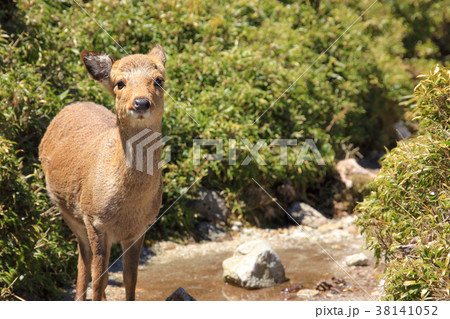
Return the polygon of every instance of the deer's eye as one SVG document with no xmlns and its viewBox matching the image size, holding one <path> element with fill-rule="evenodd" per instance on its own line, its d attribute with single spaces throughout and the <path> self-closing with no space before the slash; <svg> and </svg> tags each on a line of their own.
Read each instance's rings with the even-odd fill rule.
<svg viewBox="0 0 450 319">
<path fill-rule="evenodd" d="M 164 83 L 164 79 L 160 78 L 157 78 L 155 81 L 155 83 L 158 87 L 163 88 Z"/>
<path fill-rule="evenodd" d="M 123 81 L 120 81 L 116 82 L 114 86 L 118 86 L 116 87 L 120 90 L 124 88 L 125 86 L 125 85 Z"/>
</svg>

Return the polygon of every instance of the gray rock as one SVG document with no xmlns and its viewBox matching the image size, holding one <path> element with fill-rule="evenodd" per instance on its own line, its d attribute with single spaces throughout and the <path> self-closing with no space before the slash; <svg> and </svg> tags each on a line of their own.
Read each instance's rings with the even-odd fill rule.
<svg viewBox="0 0 450 319">
<path fill-rule="evenodd" d="M 266 241 L 258 240 L 239 245 L 233 256 L 223 261 L 223 277 L 226 282 L 248 289 L 267 288 L 286 281 L 284 266 L 282 264 L 278 256 L 269 245 Z"/>
<path fill-rule="evenodd" d="M 403 254 L 408 255 L 412 253 L 410 252 L 416 251 L 416 245 L 414 244 L 409 244 L 407 245 L 399 245 L 397 249 L 401 251 Z"/>
<path fill-rule="evenodd" d="M 368 262 L 369 260 L 367 256 L 362 253 L 358 254 L 357 254 L 349 256 L 346 259 L 346 264 L 349 266 L 368 266 Z"/>
<path fill-rule="evenodd" d="M 296 193 L 295 189 L 291 183 L 287 182 L 278 186 L 276 189 L 278 199 L 287 204 L 292 202 L 294 201 L 296 197 Z"/>
<path fill-rule="evenodd" d="M 272 197 L 266 194 L 260 187 L 256 186 L 251 186 L 245 190 L 245 196 L 248 200 L 249 210 L 249 217 L 251 221 L 255 223 L 259 227 L 265 227 L 269 225 L 277 224 L 281 224 L 284 222 L 286 215 L 284 211 L 273 201 Z M 272 190 L 268 190 L 270 194 Z"/>
<path fill-rule="evenodd" d="M 166 300 L 167 301 L 196 301 L 196 299 L 187 293 L 184 289 L 180 287 L 171 294 Z"/>
<path fill-rule="evenodd" d="M 411 133 L 406 126 L 404 122 L 405 121 L 399 121 L 395 123 L 394 124 L 394 128 L 396 132 L 397 136 L 398 139 L 400 140 L 409 138 L 413 135 Z"/>
<path fill-rule="evenodd" d="M 379 171 L 381 167 L 380 163 L 380 159 L 386 154 L 385 151 L 372 150 L 361 159 L 357 160 L 358 164 L 364 168 L 369 169 L 373 172 L 377 174 Z"/>
<path fill-rule="evenodd" d="M 208 241 L 222 241 L 228 237 L 229 235 L 227 231 L 223 228 L 219 226 L 213 224 L 209 222 L 202 222 L 196 226 L 196 230 L 194 234 L 194 239 L 197 241 L 207 240 Z"/>
<path fill-rule="evenodd" d="M 295 202 L 289 206 L 287 211 L 297 223 L 314 228 L 318 228 L 320 226 L 324 224 L 329 220 L 325 217 L 318 211 L 312 207 L 305 203 Z"/>
<path fill-rule="evenodd" d="M 347 159 L 339 161 L 336 165 L 336 169 L 339 174 L 341 181 L 345 184 L 347 188 L 351 188 L 355 186 L 361 186 L 369 182 L 375 178 L 376 174 L 365 168 L 364 168 L 357 163 L 356 160 L 351 158 L 352 159 Z"/>
<path fill-rule="evenodd" d="M 186 202 L 186 206 L 193 211 L 199 214 L 204 219 L 208 221 L 215 222 L 226 222 L 228 215 L 228 210 L 225 201 L 217 192 L 203 188 L 198 191 L 197 195 L 197 199 L 189 200 Z"/>
</svg>

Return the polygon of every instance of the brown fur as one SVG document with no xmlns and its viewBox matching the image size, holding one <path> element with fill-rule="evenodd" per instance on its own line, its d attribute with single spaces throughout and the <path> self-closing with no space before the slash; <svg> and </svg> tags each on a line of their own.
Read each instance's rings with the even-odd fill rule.
<svg viewBox="0 0 450 319">
<path fill-rule="evenodd" d="M 162 193 L 161 171 L 157 166 L 161 153 L 161 148 L 154 153 L 153 176 L 126 166 L 126 141 L 146 128 L 156 132 L 161 132 L 164 103 L 163 98 L 163 90 L 154 82 L 165 77 L 165 55 L 162 47 L 156 46 L 149 54 L 128 56 L 114 62 L 110 57 L 93 52 L 82 52 L 82 59 L 93 78 L 97 80 L 116 98 L 116 115 L 102 106 L 89 102 L 81 102 L 66 106 L 51 122 L 43 138 L 39 148 L 39 155 L 46 178 L 47 188 L 50 197 L 59 208 L 65 221 L 77 237 L 79 250 L 77 286 L 75 300 L 86 300 L 85 294 L 92 269 L 93 291 L 93 300 L 106 300 L 107 273 L 103 274 L 107 270 L 111 243 L 120 242 L 124 251 L 129 249 L 124 255 L 124 280 L 127 300 L 134 300 L 138 262 L 143 240 L 143 234 L 150 223 L 154 221 L 159 211 Z M 135 98 L 149 98 L 150 108 L 146 111 L 132 114 Z M 113 85 L 120 80 L 126 85 L 121 89 Z"/>
</svg>

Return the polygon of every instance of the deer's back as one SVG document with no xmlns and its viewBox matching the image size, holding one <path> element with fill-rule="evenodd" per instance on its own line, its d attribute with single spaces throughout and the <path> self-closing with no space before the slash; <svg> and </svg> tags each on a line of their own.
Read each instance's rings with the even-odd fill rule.
<svg viewBox="0 0 450 319">
<path fill-rule="evenodd" d="M 39 148 L 39 155 L 46 178 L 48 191 L 52 199 L 61 207 L 72 210 L 79 200 L 81 187 L 88 177 L 90 168 L 95 160 L 99 149 L 104 148 L 109 136 L 113 134 L 116 123 L 116 116 L 104 107 L 90 102 L 80 102 L 65 107 L 51 122 L 43 138 Z"/>
<path fill-rule="evenodd" d="M 114 114 L 104 107 L 91 102 L 81 102 L 69 105 L 63 108 L 60 112 L 51 122 L 43 138 L 39 148 L 40 156 L 45 156 L 51 153 L 55 148 L 61 144 L 82 142 L 93 138 L 116 126 L 116 118 Z"/>
</svg>

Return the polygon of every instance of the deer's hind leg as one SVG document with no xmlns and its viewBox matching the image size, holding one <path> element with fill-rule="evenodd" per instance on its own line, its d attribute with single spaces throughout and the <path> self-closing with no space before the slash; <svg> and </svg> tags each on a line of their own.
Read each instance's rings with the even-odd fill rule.
<svg viewBox="0 0 450 319">
<path fill-rule="evenodd" d="M 78 263 L 78 269 L 76 290 L 75 301 L 82 301 L 86 300 L 86 294 L 88 286 L 90 280 L 92 257 L 92 253 L 91 248 L 87 239 L 88 238 L 82 238 L 78 237 L 78 248 L 79 252 Z"/>
<path fill-rule="evenodd" d="M 75 219 L 67 210 L 60 207 L 60 210 L 64 219 L 66 223 L 72 231 L 76 236 L 78 241 L 78 258 L 77 275 L 76 292 L 74 300 L 77 301 L 86 301 L 86 294 L 90 279 L 91 272 L 92 254 L 91 248 L 89 242 L 88 235 L 84 225 Z"/>
</svg>

